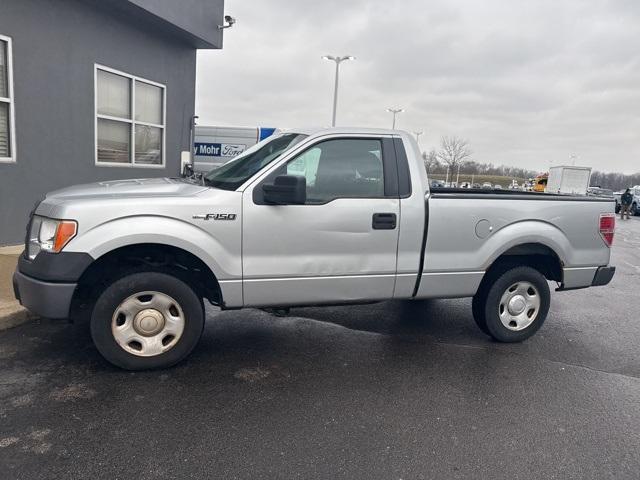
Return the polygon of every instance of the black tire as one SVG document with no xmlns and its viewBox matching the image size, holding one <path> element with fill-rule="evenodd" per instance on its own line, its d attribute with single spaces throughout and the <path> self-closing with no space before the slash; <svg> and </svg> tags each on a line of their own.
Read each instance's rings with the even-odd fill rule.
<svg viewBox="0 0 640 480">
<path fill-rule="evenodd" d="M 486 324 L 486 319 L 484 311 L 485 301 L 486 303 L 485 294 L 482 290 L 482 285 L 472 300 L 472 310 L 473 318 L 476 324 L 481 331 L 487 335 L 490 335 L 489 331 Z"/>
<path fill-rule="evenodd" d="M 543 324 L 547 316 L 550 304 L 550 291 L 546 278 L 538 271 L 533 268 L 525 266 L 512 268 L 488 278 L 483 284 L 474 298 L 473 302 L 474 318 L 481 330 L 500 342 L 510 343 L 523 341 L 535 334 Z M 532 286 L 539 303 L 534 319 L 526 327 L 519 330 L 514 330 L 504 325 L 500 319 L 501 299 L 510 287 L 516 284 L 527 282 Z M 519 328 L 513 324 L 512 328 Z"/>
<path fill-rule="evenodd" d="M 618 214 L 619 214 L 621 209 L 621 205 L 617 202 L 615 204 L 615 213 Z"/>
<path fill-rule="evenodd" d="M 638 208 L 636 203 L 633 203 L 630 208 L 629 212 L 630 216 L 635 216 L 639 214 L 640 214 L 640 210 Z"/>
<path fill-rule="evenodd" d="M 177 363 L 189 355 L 200 339 L 204 325 L 204 308 L 202 300 L 185 282 L 169 274 L 154 272 L 142 272 L 128 275 L 115 281 L 104 290 L 95 303 L 91 319 L 91 334 L 96 348 L 107 361 L 121 368 L 129 370 L 141 370 L 167 368 Z M 126 299 L 139 293 L 152 291 L 171 297 L 181 310 L 183 329 L 175 344 L 168 350 L 153 356 L 138 356 L 125 350 L 115 339 L 112 329 L 115 312 Z"/>
</svg>

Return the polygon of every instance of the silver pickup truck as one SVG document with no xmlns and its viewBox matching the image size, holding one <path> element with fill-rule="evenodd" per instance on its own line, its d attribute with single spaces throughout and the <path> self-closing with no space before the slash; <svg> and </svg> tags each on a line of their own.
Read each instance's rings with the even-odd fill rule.
<svg viewBox="0 0 640 480">
<path fill-rule="evenodd" d="M 30 217 L 25 250 L 14 276 L 15 296 L 32 312 L 52 319 L 88 315 L 94 344 L 108 362 L 132 370 L 165 367 L 184 359 L 197 344 L 205 323 L 204 299 L 223 309 L 254 307 L 286 309 L 293 306 L 350 304 L 395 299 L 472 297 L 473 316 L 481 331 L 501 342 L 519 342 L 531 336 L 542 326 L 550 306 L 549 281 L 557 282 L 559 291 L 609 284 L 615 270 L 609 263 L 615 223 L 613 200 L 508 191 L 430 188 L 417 144 L 408 133 L 390 130 L 336 128 L 285 132 L 261 142 L 227 164 L 198 179 L 167 178 L 114 181 L 73 187 L 48 194 Z"/>
</svg>

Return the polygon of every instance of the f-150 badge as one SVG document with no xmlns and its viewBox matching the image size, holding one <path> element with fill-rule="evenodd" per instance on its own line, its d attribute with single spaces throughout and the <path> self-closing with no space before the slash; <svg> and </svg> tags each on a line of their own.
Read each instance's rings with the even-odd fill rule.
<svg viewBox="0 0 640 480">
<path fill-rule="evenodd" d="M 212 213 L 208 214 L 197 214 L 192 216 L 193 219 L 210 220 L 235 220 L 238 215 L 231 213 Z"/>
</svg>

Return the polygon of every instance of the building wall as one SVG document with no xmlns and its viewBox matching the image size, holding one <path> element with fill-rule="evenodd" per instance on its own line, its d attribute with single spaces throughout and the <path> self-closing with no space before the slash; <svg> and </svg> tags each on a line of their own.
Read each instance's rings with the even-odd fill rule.
<svg viewBox="0 0 640 480">
<path fill-rule="evenodd" d="M 47 192 L 70 185 L 95 181 L 140 177 L 175 176 L 179 173 L 180 151 L 189 149 L 189 123 L 194 111 L 196 52 L 194 48 L 166 34 L 159 28 L 148 29 L 118 14 L 79 0 L 2 0 L 0 19 L 0 35 L 11 36 L 13 45 L 13 73 L 15 108 L 16 164 L 0 164 L 0 245 L 23 242 L 27 216 L 36 201 Z M 166 85 L 166 168 L 116 167 L 95 166 L 94 97 L 94 67 L 97 63 Z"/>
</svg>

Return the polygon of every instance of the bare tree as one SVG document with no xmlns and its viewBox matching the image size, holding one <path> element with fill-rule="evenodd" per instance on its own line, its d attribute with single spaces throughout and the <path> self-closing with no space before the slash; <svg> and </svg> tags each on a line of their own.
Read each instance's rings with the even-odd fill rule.
<svg viewBox="0 0 640 480">
<path fill-rule="evenodd" d="M 455 136 L 449 137 L 444 135 L 441 140 L 441 150 L 437 154 L 437 158 L 450 167 L 452 171 L 466 158 L 470 157 L 472 153 L 468 147 L 468 142 L 465 140 Z"/>
<path fill-rule="evenodd" d="M 424 162 L 425 168 L 427 173 L 431 173 L 433 171 L 438 168 L 439 164 L 437 153 L 434 149 L 427 153 L 426 151 L 422 153 L 422 157 Z"/>
</svg>

